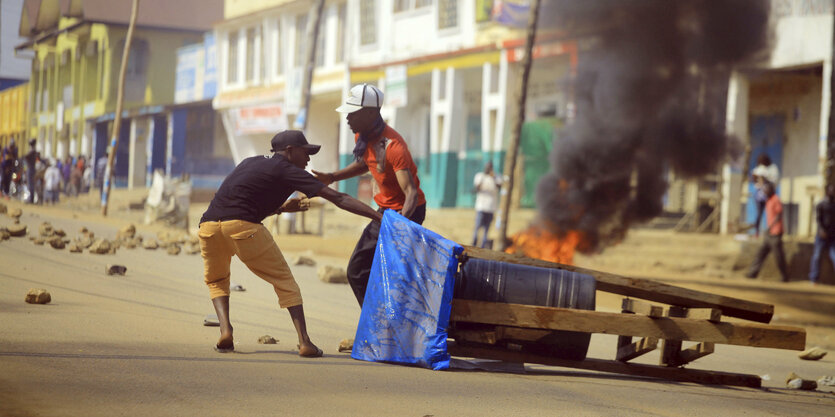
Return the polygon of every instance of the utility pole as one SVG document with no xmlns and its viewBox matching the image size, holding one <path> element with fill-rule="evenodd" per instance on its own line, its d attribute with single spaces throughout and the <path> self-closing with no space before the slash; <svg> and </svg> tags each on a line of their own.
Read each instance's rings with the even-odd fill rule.
<svg viewBox="0 0 835 417">
<path fill-rule="evenodd" d="M 525 117 L 528 80 L 532 64 L 532 50 L 535 39 L 538 16 L 541 0 L 532 0 L 529 15 L 524 57 L 522 61 L 522 70 L 519 76 L 517 99 L 517 113 L 512 128 L 506 156 L 504 171 L 508 176 L 508 180 L 504 185 L 506 192 L 503 196 L 501 203 L 500 231 L 499 236 L 500 240 L 499 245 L 500 251 L 507 248 L 507 230 L 512 199 L 518 150 L 522 127 Z"/>
<path fill-rule="evenodd" d="M 822 194 L 826 195 L 826 187 L 831 184 L 835 183 L 835 155 L 835 115 L 833 111 L 835 108 L 835 84 L 832 79 L 833 59 L 835 59 L 835 30 L 833 34 L 829 64 L 829 73 L 826 73 L 827 66 L 825 62 L 823 68 L 824 70 L 823 77 L 828 77 L 830 90 L 828 117 L 828 126 L 825 155 L 825 160 L 823 172 L 823 187 Z M 835 17 L 835 8 L 833 8 L 833 17 Z"/>
<path fill-rule="evenodd" d="M 121 127 L 121 116 L 123 104 L 125 76 L 129 58 L 129 54 L 138 13 L 139 0 L 133 0 L 130 20 L 124 46 L 117 90 L 117 95 L 116 106 L 107 163 L 105 171 L 103 189 L 101 198 L 102 208 L 102 215 L 107 216 L 109 197 L 111 187 L 113 166 L 118 147 Z"/>
<path fill-rule="evenodd" d="M 315 61 L 321 16 L 324 6 L 325 0 L 315 0 L 314 6 L 312 7 L 310 19 L 306 28 L 307 32 L 308 45 L 306 57 L 306 66 L 302 81 L 302 104 L 296 119 L 296 128 L 305 131 L 309 120 L 308 114 L 311 98 L 311 89 L 313 73 L 315 66 Z"/>
</svg>

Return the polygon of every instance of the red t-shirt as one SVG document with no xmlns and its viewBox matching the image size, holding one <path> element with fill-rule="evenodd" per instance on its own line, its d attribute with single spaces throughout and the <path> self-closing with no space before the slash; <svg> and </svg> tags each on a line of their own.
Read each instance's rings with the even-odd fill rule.
<svg viewBox="0 0 835 417">
<path fill-rule="evenodd" d="M 397 210 L 402 209 L 405 201 L 405 194 L 398 183 L 395 173 L 396 171 L 405 170 L 409 171 L 417 191 L 416 207 L 426 203 L 424 194 L 420 188 L 420 182 L 417 176 L 417 168 L 412 158 L 407 145 L 398 132 L 386 125 L 380 138 L 369 143 L 364 156 L 364 160 L 371 174 L 377 183 L 379 191 L 373 198 L 379 207 Z M 359 138 L 358 133 L 355 137 L 355 141 Z"/>
<path fill-rule="evenodd" d="M 765 207 L 767 224 L 769 227 L 769 234 L 773 236 L 783 234 L 783 221 L 782 216 L 783 208 L 778 196 L 775 194 L 767 200 Z"/>
</svg>

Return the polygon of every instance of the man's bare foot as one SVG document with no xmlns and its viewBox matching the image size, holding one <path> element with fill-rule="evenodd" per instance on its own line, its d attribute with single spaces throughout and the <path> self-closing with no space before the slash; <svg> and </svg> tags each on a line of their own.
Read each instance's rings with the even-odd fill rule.
<svg viewBox="0 0 835 417">
<path fill-rule="evenodd" d="M 323 355 L 323 351 L 316 346 L 311 342 L 306 342 L 299 345 L 299 356 L 303 357 L 312 358 L 320 357 Z"/>
<path fill-rule="evenodd" d="M 223 331 L 221 332 L 221 336 L 216 345 L 215 350 L 222 353 L 229 352 L 234 350 L 233 334 L 231 330 L 225 332 Z"/>
</svg>

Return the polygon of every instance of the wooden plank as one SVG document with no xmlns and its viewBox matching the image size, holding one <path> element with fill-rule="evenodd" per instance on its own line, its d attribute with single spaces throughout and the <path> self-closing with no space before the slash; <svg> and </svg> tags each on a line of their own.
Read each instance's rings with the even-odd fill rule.
<svg viewBox="0 0 835 417">
<path fill-rule="evenodd" d="M 681 340 L 666 339 L 662 341 L 661 348 L 661 353 L 659 363 L 660 365 L 671 366 L 678 366 L 680 361 L 679 356 L 681 350 L 682 342 Z M 666 313 L 668 317 L 672 317 L 681 318 L 686 317 L 687 309 L 683 307 L 675 306 L 670 306 Z"/>
<path fill-rule="evenodd" d="M 627 298 L 622 299 L 622 308 L 623 312 L 635 313 L 657 318 L 663 316 L 664 307 L 655 305 L 643 301 Z"/>
<path fill-rule="evenodd" d="M 496 326 L 497 337 L 499 340 L 503 340 L 507 339 L 512 340 L 536 342 L 552 332 L 548 330 L 531 329 L 503 326 Z"/>
<path fill-rule="evenodd" d="M 692 290 L 645 279 L 630 278 L 608 273 L 567 265 L 529 258 L 519 255 L 500 252 L 465 245 L 465 255 L 471 257 L 540 267 L 561 269 L 591 275 L 596 279 L 598 290 L 672 305 L 678 305 L 688 307 L 716 308 L 721 310 L 724 315 L 749 320 L 766 323 L 770 322 L 774 311 L 773 305 L 745 300 Z"/>
<path fill-rule="evenodd" d="M 679 354 L 679 365 L 683 365 L 693 361 L 697 359 L 708 355 L 714 353 L 715 347 L 714 343 L 707 342 L 703 342 L 696 345 L 692 347 L 682 350 Z"/>
<path fill-rule="evenodd" d="M 761 388 L 761 378 L 755 375 L 740 374 L 679 368 L 671 368 L 654 365 L 634 364 L 615 361 L 588 358 L 582 361 L 577 361 L 510 351 L 494 347 L 465 346 L 451 341 L 448 346 L 448 352 L 453 356 L 500 360 L 508 362 L 525 363 L 534 363 L 555 366 L 590 370 L 595 371 L 665 379 L 684 382 L 757 388 Z"/>
<path fill-rule="evenodd" d="M 657 349 L 659 339 L 652 337 L 645 337 L 636 342 L 619 348 L 616 355 L 616 360 L 618 361 L 625 362 Z"/>
<path fill-rule="evenodd" d="M 712 322 L 720 322 L 721 320 L 722 314 L 721 310 L 712 308 L 690 308 L 687 312 L 686 317 L 692 319 L 702 320 L 706 320 Z"/>
<path fill-rule="evenodd" d="M 684 318 L 651 318 L 640 315 L 602 312 L 584 310 L 453 299 L 451 321 L 458 321 L 540 329 L 561 330 L 629 336 L 654 337 L 661 339 L 681 340 L 796 350 L 803 350 L 805 346 L 805 329 L 787 326 L 767 325 L 756 323 L 714 323 Z"/>
<path fill-rule="evenodd" d="M 449 336 L 456 340 L 465 341 L 475 343 L 492 344 L 496 344 L 498 338 L 495 331 L 469 330 L 450 330 Z"/>
</svg>

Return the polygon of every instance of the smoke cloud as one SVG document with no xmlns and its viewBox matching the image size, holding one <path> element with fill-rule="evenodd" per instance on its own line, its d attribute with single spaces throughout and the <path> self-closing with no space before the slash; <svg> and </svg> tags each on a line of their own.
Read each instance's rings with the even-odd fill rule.
<svg viewBox="0 0 835 417">
<path fill-rule="evenodd" d="M 558 234 L 571 230 L 581 230 L 587 242 L 578 249 L 587 252 L 597 251 L 623 239 L 631 224 L 648 221 L 662 212 L 662 197 L 667 189 L 666 174 L 669 169 L 682 177 L 693 177 L 715 172 L 727 156 L 737 157 L 740 150 L 739 142 L 725 134 L 725 111 L 728 77 L 733 66 L 766 57 L 769 43 L 769 2 L 762 0 L 554 0 L 546 1 L 550 22 L 579 38 L 593 39 L 580 54 L 576 75 L 572 82 L 576 117 L 557 138 L 551 157 L 551 170 L 542 178 L 537 191 L 537 203 L 541 218 Z"/>
</svg>

